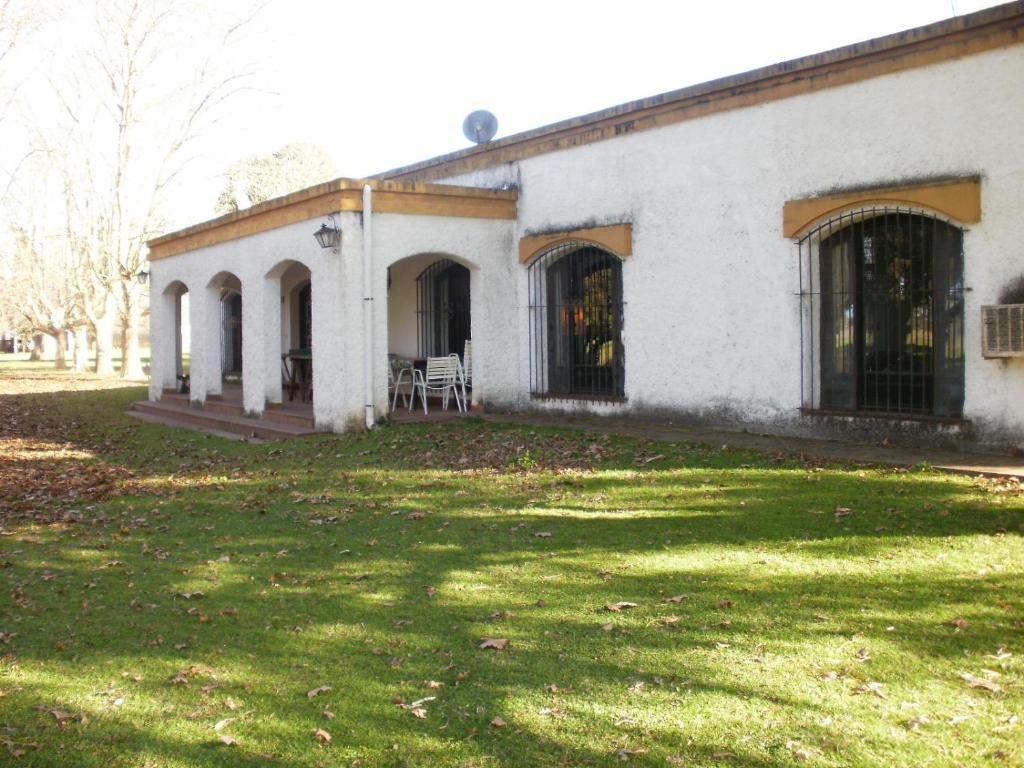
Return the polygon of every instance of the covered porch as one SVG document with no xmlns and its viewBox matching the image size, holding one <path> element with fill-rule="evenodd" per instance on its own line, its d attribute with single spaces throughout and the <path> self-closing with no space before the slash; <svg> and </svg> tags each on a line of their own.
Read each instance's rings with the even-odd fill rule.
<svg viewBox="0 0 1024 768">
<path fill-rule="evenodd" d="M 454 418 L 465 395 L 465 412 L 484 401 L 488 355 L 513 339 L 514 315 L 498 316 L 481 310 L 494 302 L 480 276 L 493 271 L 499 285 L 508 260 L 516 210 L 516 191 L 340 179 L 151 241 L 152 294 L 163 299 L 154 303 L 151 319 L 154 355 L 150 401 L 184 401 L 194 410 L 225 411 L 242 418 L 301 419 L 308 429 L 335 431 L 368 427 L 379 421 Z M 458 396 L 449 389 L 449 409 L 443 409 L 441 390 L 428 391 L 425 415 L 423 393 L 417 391 L 416 408 L 405 408 L 401 394 L 411 395 L 408 377 L 392 414 L 391 371 L 404 367 L 409 378 L 430 359 L 453 356 L 459 371 Z M 190 349 L 188 393 L 181 392 L 182 348 Z M 191 286 L 202 286 L 199 297 L 189 303 L 181 300 Z"/>
</svg>

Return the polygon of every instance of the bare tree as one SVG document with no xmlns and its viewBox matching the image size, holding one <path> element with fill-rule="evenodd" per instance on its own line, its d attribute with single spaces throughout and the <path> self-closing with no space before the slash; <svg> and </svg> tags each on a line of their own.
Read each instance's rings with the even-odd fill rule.
<svg viewBox="0 0 1024 768">
<path fill-rule="evenodd" d="M 12 278 L 3 284 L 3 304 L 16 310 L 21 328 L 30 330 L 32 335 L 47 334 L 56 339 L 56 368 L 66 368 L 67 332 L 80 323 L 76 315 L 78 304 L 74 289 L 67 278 L 68 270 L 66 261 L 62 264 L 40 233 L 23 229 L 16 233 L 13 249 L 7 252 Z"/>
<path fill-rule="evenodd" d="M 144 269 L 147 252 L 144 243 L 164 229 L 163 207 L 167 191 L 191 156 L 192 145 L 228 99 L 247 88 L 251 75 L 231 59 L 232 47 L 262 6 L 255 4 L 244 18 L 225 20 L 219 28 L 209 9 L 181 0 L 94 0 L 83 17 L 80 5 L 71 7 L 79 15 L 75 39 L 81 41 L 79 50 L 67 52 L 67 62 L 48 74 L 46 93 L 53 98 L 48 110 L 34 103 L 33 146 L 28 150 L 43 157 L 60 180 L 60 189 L 44 208 L 48 227 L 59 214 L 65 272 L 78 306 L 75 321 L 86 324 L 96 343 L 98 372 L 111 372 L 114 328 L 121 330 L 122 377 L 143 377 L 139 332 L 146 308 L 146 290 L 135 277 Z M 30 174 L 22 173 L 18 185 L 21 190 L 36 183 Z M 199 13 L 203 13 L 203 27 L 195 27 Z"/>
</svg>

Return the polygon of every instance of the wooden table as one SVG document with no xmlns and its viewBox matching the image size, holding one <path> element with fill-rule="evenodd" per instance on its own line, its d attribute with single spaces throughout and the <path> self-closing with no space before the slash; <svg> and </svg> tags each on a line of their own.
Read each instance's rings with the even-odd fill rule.
<svg viewBox="0 0 1024 768">
<path fill-rule="evenodd" d="M 312 397 L 312 372 L 311 367 L 312 355 L 310 349 L 293 349 L 286 353 L 282 354 L 282 364 L 289 397 L 289 401 L 294 401 L 296 391 L 300 393 L 301 402 L 305 402 Z"/>
</svg>

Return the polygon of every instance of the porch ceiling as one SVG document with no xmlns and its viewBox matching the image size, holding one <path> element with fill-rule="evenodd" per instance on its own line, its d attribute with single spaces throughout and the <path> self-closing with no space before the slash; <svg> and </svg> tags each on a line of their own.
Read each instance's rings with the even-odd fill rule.
<svg viewBox="0 0 1024 768">
<path fill-rule="evenodd" d="M 158 260 L 207 246 L 251 235 L 337 212 L 359 212 L 363 211 L 362 190 L 368 184 L 373 191 L 373 208 L 375 213 L 390 213 L 441 216 L 461 218 L 512 219 L 517 217 L 518 192 L 514 190 L 497 190 L 438 184 L 340 178 L 167 234 L 149 241 L 150 260 Z"/>
</svg>

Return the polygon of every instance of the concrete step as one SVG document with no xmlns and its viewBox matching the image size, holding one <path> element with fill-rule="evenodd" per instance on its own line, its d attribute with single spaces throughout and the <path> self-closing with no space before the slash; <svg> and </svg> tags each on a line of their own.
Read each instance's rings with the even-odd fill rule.
<svg viewBox="0 0 1024 768">
<path fill-rule="evenodd" d="M 278 404 L 268 403 L 262 417 L 268 421 L 276 423 L 285 424 L 310 430 L 314 429 L 314 420 L 311 414 L 298 413 L 284 409 Z"/>
<path fill-rule="evenodd" d="M 200 430 L 218 433 L 229 433 L 266 440 L 278 440 L 307 435 L 316 434 L 315 429 L 284 423 L 273 423 L 266 420 L 233 415 L 209 410 L 210 402 L 205 409 L 191 408 L 178 402 L 162 400 L 158 402 L 146 401 L 137 401 L 131 405 L 132 411 L 174 426 L 186 426 Z"/>
<path fill-rule="evenodd" d="M 201 410 L 206 413 L 212 413 L 238 417 L 240 418 L 246 416 L 243 406 L 239 403 L 220 400 L 207 400 Z"/>
</svg>

